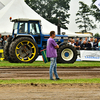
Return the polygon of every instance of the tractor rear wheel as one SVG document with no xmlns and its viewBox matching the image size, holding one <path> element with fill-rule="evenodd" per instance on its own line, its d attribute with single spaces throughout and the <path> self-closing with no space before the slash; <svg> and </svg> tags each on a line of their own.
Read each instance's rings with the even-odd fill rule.
<svg viewBox="0 0 100 100">
<path fill-rule="evenodd" d="M 7 42 L 4 46 L 4 50 L 3 48 L 4 52 L 4 59 L 7 61 L 11 62 L 11 63 L 15 61 L 12 61 L 10 57 L 9 56 L 9 49 L 12 39 L 12 37 L 9 37 L 7 40 Z"/>
<path fill-rule="evenodd" d="M 60 63 L 74 63 L 76 61 L 77 57 L 77 53 L 76 48 L 68 44 L 64 45 L 63 45 L 58 49 L 58 53 L 57 62 Z"/>
<path fill-rule="evenodd" d="M 10 43 L 7 42 L 4 46 L 4 59 L 8 61 L 9 57 L 9 49 Z"/>
<path fill-rule="evenodd" d="M 11 43 L 9 50 L 9 54 L 12 60 L 17 61 L 19 63 L 31 63 L 35 61 L 38 56 L 38 47 L 34 40 L 30 39 L 32 38 L 25 37 L 21 37 L 15 40 L 15 41 Z"/>
</svg>

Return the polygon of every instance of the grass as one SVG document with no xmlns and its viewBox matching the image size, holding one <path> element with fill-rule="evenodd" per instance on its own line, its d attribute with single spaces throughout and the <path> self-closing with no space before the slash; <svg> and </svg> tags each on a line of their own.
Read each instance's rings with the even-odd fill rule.
<svg viewBox="0 0 100 100">
<path fill-rule="evenodd" d="M 71 84 L 76 83 L 100 83 L 100 78 L 95 78 L 93 79 L 71 79 L 61 80 L 55 81 L 44 79 L 32 79 L 28 80 L 30 79 L 22 80 L 14 80 L 16 79 L 8 80 L 0 80 L 0 84 L 32 84 L 30 83 L 37 84 L 62 84 L 67 83 L 65 84 L 70 83 L 70 84 L 73 83 Z"/>
<path fill-rule="evenodd" d="M 50 63 L 46 63 L 46 65 L 44 62 L 40 61 L 36 61 L 32 63 L 10 63 L 6 61 L 0 61 L 0 67 L 49 67 L 50 65 Z M 77 61 L 73 64 L 57 64 L 58 67 L 100 67 L 100 62 L 84 62 L 86 61 L 81 62 L 83 61 L 79 62 Z"/>
<path fill-rule="evenodd" d="M 28 80 L 30 79 L 22 80 L 14 80 L 16 79 L 8 80 L 0 80 L 0 84 L 25 84 L 29 83 L 30 85 L 30 83 L 37 84 L 51 84 L 55 83 L 56 84 L 71 83 L 100 83 L 100 78 L 96 78 L 92 79 L 65 79 L 67 80 L 63 79 L 65 80 L 53 81 L 45 79 L 32 79 Z M 0 67 L 49 67 L 50 65 L 50 63 L 46 63 L 45 65 L 45 63 L 41 61 L 37 61 L 33 63 L 30 64 L 26 63 L 10 63 L 6 61 L 1 61 L 0 63 Z M 83 61 L 85 62 L 76 62 L 73 64 L 57 64 L 58 67 L 100 67 L 100 62 L 87 62 Z"/>
</svg>

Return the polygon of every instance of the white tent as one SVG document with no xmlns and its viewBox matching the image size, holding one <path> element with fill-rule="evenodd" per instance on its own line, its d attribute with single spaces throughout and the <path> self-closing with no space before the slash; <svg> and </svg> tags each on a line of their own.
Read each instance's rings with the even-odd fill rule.
<svg viewBox="0 0 100 100">
<path fill-rule="evenodd" d="M 1 1 L 0 4 L 0 11 L 4 6 L 4 5 Z"/>
<path fill-rule="evenodd" d="M 9 2 L 10 3 L 11 0 L 0 0 L 1 3 L 6 6 Z"/>
<path fill-rule="evenodd" d="M 6 6 L 11 0 L 0 0 L 0 10 Z"/>
<path fill-rule="evenodd" d="M 57 26 L 49 22 L 42 17 L 29 7 L 24 1 L 25 0 L 6 0 L 7 1 L 9 2 L 4 2 L 5 0 L 1 0 L 0 1 L 3 2 L 6 6 L 1 9 L 0 12 L 0 33 L 2 34 L 6 33 L 4 34 L 11 34 L 12 32 L 13 24 L 14 23 L 10 22 L 9 18 L 12 17 L 14 19 L 19 18 L 23 18 L 36 19 L 41 20 L 42 30 L 43 34 L 50 34 L 48 33 L 52 30 L 56 31 L 57 34 Z M 76 34 L 67 30 L 63 29 L 61 29 L 61 32 L 65 32 L 67 34 L 65 35 L 71 36 L 75 36 L 80 34 Z"/>
<path fill-rule="evenodd" d="M 92 37 L 92 35 L 90 34 L 76 34 L 76 37 Z"/>
</svg>

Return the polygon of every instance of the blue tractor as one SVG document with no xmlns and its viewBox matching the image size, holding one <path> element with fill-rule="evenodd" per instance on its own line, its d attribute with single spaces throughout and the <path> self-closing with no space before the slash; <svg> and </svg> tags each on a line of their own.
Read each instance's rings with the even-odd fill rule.
<svg viewBox="0 0 100 100">
<path fill-rule="evenodd" d="M 41 25 L 41 21 L 39 20 L 23 19 L 15 19 L 11 21 L 14 22 L 13 32 L 11 37 L 8 38 L 7 42 L 4 47 L 4 55 L 5 59 L 9 61 L 9 62 L 16 63 L 30 63 L 34 62 L 39 55 L 41 55 L 41 50 L 46 49 L 47 40 L 51 36 L 42 34 Z M 68 37 L 69 36 L 63 35 L 56 35 L 55 40 L 59 46 L 60 48 L 57 50 L 58 52 L 57 62 L 60 63 L 74 63 L 76 61 L 77 57 L 77 52 L 75 48 L 67 43 Z"/>
</svg>

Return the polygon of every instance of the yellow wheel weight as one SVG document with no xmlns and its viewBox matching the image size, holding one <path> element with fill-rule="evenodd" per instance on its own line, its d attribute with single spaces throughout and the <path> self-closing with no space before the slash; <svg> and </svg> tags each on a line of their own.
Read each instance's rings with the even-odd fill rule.
<svg viewBox="0 0 100 100">
<path fill-rule="evenodd" d="M 24 62 L 28 62 L 32 60 L 32 58 L 33 60 L 36 54 L 36 48 L 34 44 L 30 41 L 24 40 L 26 41 L 22 41 L 18 43 L 15 49 L 15 53 L 17 58 L 21 61 Z M 28 56 L 26 57 L 27 59 L 24 58 L 20 56 L 20 53 L 18 53 L 18 50 L 22 49 L 22 47 L 24 44 L 27 45 L 29 45 L 32 50 L 34 49 L 34 52 L 30 53 L 31 57 Z M 23 47 L 26 49 L 26 46 Z M 27 55 L 27 52 L 25 52 L 26 54 Z"/>
</svg>

